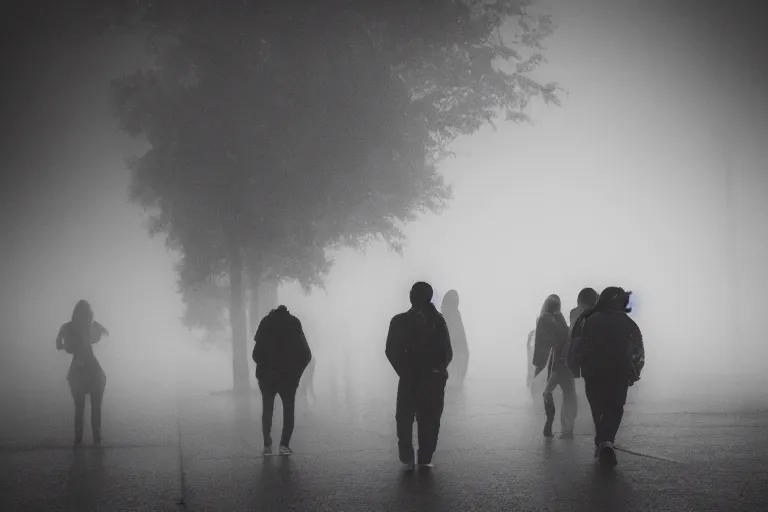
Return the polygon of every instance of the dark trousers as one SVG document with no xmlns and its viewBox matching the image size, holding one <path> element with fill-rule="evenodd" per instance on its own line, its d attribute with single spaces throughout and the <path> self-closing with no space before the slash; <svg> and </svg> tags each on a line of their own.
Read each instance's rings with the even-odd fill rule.
<svg viewBox="0 0 768 512">
<path fill-rule="evenodd" d="M 91 428 L 94 441 L 100 441 L 101 437 L 101 424 L 102 412 L 103 390 L 98 389 L 89 393 L 91 406 Z M 82 442 L 84 423 L 84 414 L 86 398 L 86 392 L 78 390 L 72 392 L 75 405 L 75 442 L 78 443 Z"/>
<path fill-rule="evenodd" d="M 586 395 L 590 406 L 595 426 L 595 444 L 598 445 L 603 442 L 615 442 L 615 438 L 622 420 L 628 389 L 628 379 L 624 376 L 597 373 L 590 375 L 584 375 Z"/>
<path fill-rule="evenodd" d="M 555 403 L 553 396 L 554 389 L 558 386 L 562 389 L 562 409 L 560 415 L 562 432 L 572 434 L 573 432 L 578 406 L 574 379 L 568 370 L 564 368 L 553 368 L 549 376 L 543 393 L 545 412 L 548 421 L 552 421 L 556 413 Z"/>
<path fill-rule="evenodd" d="M 399 379 L 396 407 L 396 417 L 399 457 L 402 463 L 414 463 L 414 450 L 412 440 L 414 418 L 417 422 L 418 442 L 418 463 L 427 464 L 431 462 L 437 444 L 440 426 L 440 422 L 444 406 L 446 379 L 445 374 L 435 374 L 416 379 L 403 378 Z"/>
<path fill-rule="evenodd" d="M 275 395 L 279 395 L 281 399 L 283 407 L 283 424 L 280 445 L 288 447 L 290 442 L 294 428 L 295 416 L 295 400 L 298 382 L 286 382 L 278 380 L 274 380 L 260 379 L 259 386 L 262 396 L 263 409 L 262 412 L 262 424 L 264 443 L 266 445 L 272 445 L 271 431 L 274 408 Z"/>
</svg>

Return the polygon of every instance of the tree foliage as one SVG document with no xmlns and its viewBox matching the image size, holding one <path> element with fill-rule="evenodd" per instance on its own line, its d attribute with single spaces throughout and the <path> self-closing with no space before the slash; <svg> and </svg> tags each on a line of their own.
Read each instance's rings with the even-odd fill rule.
<svg viewBox="0 0 768 512">
<path fill-rule="evenodd" d="M 553 29 L 550 19 L 523 0 L 356 0 L 231 2 L 199 0 L 107 2 L 93 17 L 119 20 L 144 31 L 156 64 L 114 82 L 116 114 L 125 132 L 147 139 L 152 149 L 132 162 L 132 199 L 152 211 L 151 233 L 165 235 L 170 246 L 180 251 L 179 284 L 192 318 L 204 319 L 193 309 L 221 296 L 221 290 L 208 284 L 214 277 L 228 274 L 234 240 L 255 275 L 300 281 L 304 287 L 319 286 L 330 268 L 325 249 L 336 246 L 361 246 L 374 239 L 385 240 L 394 250 L 401 250 L 405 239 L 400 227 L 426 211 L 440 212 L 451 196 L 436 167 L 454 138 L 472 133 L 501 114 L 514 121 L 527 120 L 525 108 L 534 95 L 557 104 L 557 85 L 536 83 L 529 75 L 543 60 L 540 43 Z"/>
</svg>

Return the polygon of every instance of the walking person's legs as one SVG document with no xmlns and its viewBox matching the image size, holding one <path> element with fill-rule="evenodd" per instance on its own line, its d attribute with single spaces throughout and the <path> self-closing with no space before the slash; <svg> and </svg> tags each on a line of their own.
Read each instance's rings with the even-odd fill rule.
<svg viewBox="0 0 768 512">
<path fill-rule="evenodd" d="M 615 438 L 623 417 L 623 409 L 626 402 L 628 383 L 626 379 L 616 378 L 609 378 L 603 382 L 604 387 L 603 410 L 600 420 L 599 455 L 600 463 L 607 467 L 612 468 L 617 465 L 617 460 L 614 447 Z"/>
<path fill-rule="evenodd" d="M 86 399 L 86 395 L 84 391 L 79 389 L 72 389 L 72 393 L 74 401 L 75 412 L 74 419 L 74 445 L 80 445 L 82 442 L 84 423 L 84 412 Z"/>
<path fill-rule="evenodd" d="M 561 375 L 559 382 L 563 396 L 562 408 L 560 417 L 562 433 L 563 437 L 571 437 L 573 434 L 575 421 L 577 414 L 577 399 L 575 387 L 575 379 L 569 375 Z"/>
<path fill-rule="evenodd" d="M 556 372 L 552 372 L 548 378 L 542 395 L 543 397 L 546 420 L 543 432 L 544 437 L 552 437 L 552 426 L 554 421 L 556 410 L 553 396 L 553 392 L 558 383 Z"/>
<path fill-rule="evenodd" d="M 91 412 L 91 425 L 93 440 L 96 443 L 101 443 L 102 408 L 104 389 L 97 389 L 90 392 Z"/>
<path fill-rule="evenodd" d="M 615 383 L 607 392 L 605 410 L 601 418 L 602 432 L 603 440 L 614 444 L 616 435 L 622 421 L 628 388 L 628 384 L 619 383 Z"/>
<path fill-rule="evenodd" d="M 600 420 L 602 413 L 602 408 L 600 392 L 601 392 L 601 383 L 593 377 L 585 378 L 585 392 L 590 408 L 595 428 L 595 435 L 594 439 L 595 449 L 595 455 L 597 458 L 600 433 Z"/>
<path fill-rule="evenodd" d="M 271 453 L 272 440 L 271 435 L 271 431 L 274 408 L 274 401 L 277 393 L 274 384 L 263 380 L 259 380 L 259 387 L 262 397 L 262 428 L 264 444 L 264 453 L 267 454 Z"/>
<path fill-rule="evenodd" d="M 419 391 L 419 398 L 416 411 L 416 419 L 418 427 L 418 455 L 417 460 L 419 465 L 426 466 L 431 465 L 433 456 L 437 445 L 442 414 L 444 409 L 446 380 L 441 376 L 434 376 L 429 382 L 425 382 L 423 387 Z"/>
<path fill-rule="evenodd" d="M 291 452 L 289 447 L 294 428 L 295 420 L 295 401 L 297 386 L 291 383 L 288 383 L 280 386 L 279 392 L 283 408 L 283 424 L 279 451 L 283 455 L 289 455 Z"/>
<path fill-rule="evenodd" d="M 408 465 L 413 466 L 415 460 L 413 444 L 413 424 L 415 416 L 415 401 L 413 395 L 413 383 L 401 378 L 398 385 L 395 420 L 396 418 L 399 458 L 402 463 Z"/>
</svg>

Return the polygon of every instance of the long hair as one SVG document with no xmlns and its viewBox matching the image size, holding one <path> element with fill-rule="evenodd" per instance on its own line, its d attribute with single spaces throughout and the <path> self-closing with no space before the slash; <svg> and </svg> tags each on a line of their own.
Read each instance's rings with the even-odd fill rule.
<svg viewBox="0 0 768 512">
<path fill-rule="evenodd" d="M 552 294 L 547 297 L 543 304 L 540 312 L 540 316 L 547 314 L 554 314 L 561 313 L 561 300 L 559 296 L 555 294 Z"/>
<path fill-rule="evenodd" d="M 76 327 L 81 328 L 85 328 L 89 326 L 93 319 L 93 312 L 89 303 L 85 300 L 79 300 L 75 307 L 72 314 L 71 323 Z"/>
</svg>

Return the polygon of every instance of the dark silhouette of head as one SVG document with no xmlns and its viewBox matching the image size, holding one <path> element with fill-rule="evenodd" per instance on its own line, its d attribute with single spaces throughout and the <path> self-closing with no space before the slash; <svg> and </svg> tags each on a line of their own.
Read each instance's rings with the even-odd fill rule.
<svg viewBox="0 0 768 512">
<path fill-rule="evenodd" d="M 459 296 L 457 291 L 451 288 L 444 296 L 442 300 L 441 309 L 443 312 L 448 311 L 457 311 L 459 306 Z"/>
<path fill-rule="evenodd" d="M 629 305 L 631 291 L 627 291 L 620 287 L 606 287 L 600 294 L 595 305 L 595 310 L 610 311 L 619 311 L 628 313 L 632 311 Z"/>
<path fill-rule="evenodd" d="M 92 322 L 93 318 L 93 312 L 91 307 L 89 303 L 85 300 L 79 300 L 75 307 L 73 311 L 71 320 L 74 325 L 81 327 L 87 326 Z"/>
<path fill-rule="evenodd" d="M 587 287 L 581 290 L 577 297 L 577 301 L 578 305 L 584 306 L 589 308 L 593 307 L 597 301 L 598 297 L 598 293 L 592 288 Z"/>
<path fill-rule="evenodd" d="M 558 295 L 554 294 L 548 296 L 544 302 L 542 307 L 541 314 L 556 314 L 561 312 L 561 301 Z"/>
<path fill-rule="evenodd" d="M 429 305 L 433 296 L 433 288 L 427 282 L 416 282 L 413 286 L 410 292 L 410 302 L 415 309 L 423 309 Z"/>
</svg>

